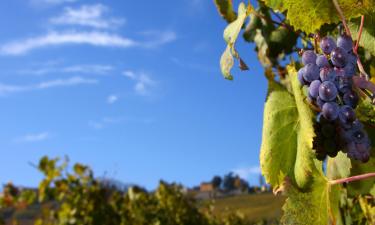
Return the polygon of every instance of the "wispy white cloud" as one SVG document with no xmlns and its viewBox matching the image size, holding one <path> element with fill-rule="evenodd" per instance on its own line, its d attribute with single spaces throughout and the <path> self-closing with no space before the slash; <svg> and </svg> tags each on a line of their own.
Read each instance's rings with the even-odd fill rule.
<svg viewBox="0 0 375 225">
<path fill-rule="evenodd" d="M 232 172 L 236 174 L 242 178 L 244 179 L 248 179 L 249 177 L 253 175 L 257 175 L 261 174 L 261 171 L 259 166 L 250 166 L 246 167 L 240 167 L 232 170 Z"/>
<path fill-rule="evenodd" d="M 114 69 L 113 66 L 107 65 L 74 65 L 76 66 L 71 66 L 63 68 L 62 70 L 63 72 L 72 73 L 81 73 L 98 74 L 106 74 L 110 72 Z"/>
<path fill-rule="evenodd" d="M 110 29 L 115 28 L 122 25 L 125 21 L 124 19 L 116 18 L 111 18 L 105 14 L 109 11 L 109 8 L 104 5 L 100 4 L 96 4 L 92 5 L 83 5 L 79 8 L 75 8 L 67 7 L 64 10 L 63 14 L 57 17 L 50 19 L 51 24 L 64 25 L 74 25 L 85 26 L 102 29 Z"/>
<path fill-rule="evenodd" d="M 118 100 L 118 96 L 116 95 L 110 95 L 109 97 L 108 95 L 107 102 L 108 104 L 112 104 L 116 102 Z"/>
<path fill-rule="evenodd" d="M 96 130 L 102 129 L 107 126 L 111 124 L 116 124 L 120 123 L 124 121 L 124 118 L 120 117 L 119 118 L 113 117 L 105 117 L 97 121 L 92 121 L 94 120 L 89 121 L 88 124 L 91 128 L 98 129 Z"/>
<path fill-rule="evenodd" d="M 153 30 L 151 31 L 145 31 L 140 33 L 143 35 L 151 39 L 151 41 L 146 41 L 143 43 L 142 44 L 143 47 L 149 48 L 153 48 L 158 47 L 165 44 L 175 41 L 177 38 L 177 34 L 173 31 L 163 31 Z"/>
<path fill-rule="evenodd" d="M 73 86 L 84 84 L 94 84 L 98 83 L 98 81 L 94 79 L 88 79 L 77 76 L 78 77 L 73 77 L 66 79 L 58 79 L 47 81 L 41 82 L 36 84 L 28 85 L 11 85 L 0 83 L 0 95 L 5 95 L 20 92 L 45 89 L 56 87 Z"/>
<path fill-rule="evenodd" d="M 134 81 L 135 81 L 134 90 L 138 95 L 146 96 L 151 94 L 151 89 L 157 86 L 157 82 L 152 79 L 148 74 L 143 72 L 137 73 L 133 71 L 127 70 L 123 72 L 123 74 L 124 76 Z"/>
<path fill-rule="evenodd" d="M 73 86 L 83 84 L 96 84 L 98 81 L 94 79 L 88 79 L 80 77 L 76 76 L 78 77 L 72 77 L 68 79 L 59 79 L 48 81 L 42 82 L 37 85 L 36 88 L 40 89 L 44 89 L 48 88 L 66 86 Z"/>
<path fill-rule="evenodd" d="M 111 34 L 106 32 L 100 32 L 94 31 L 92 32 L 51 32 L 43 36 L 31 38 L 19 41 L 12 42 L 5 44 L 0 47 L 0 53 L 8 55 L 21 55 L 26 53 L 34 49 L 46 47 L 51 46 L 55 46 L 67 44 L 84 44 L 96 46 L 128 48 L 138 45 L 138 43 L 132 40 L 115 34 Z"/>
<path fill-rule="evenodd" d="M 49 138 L 50 136 L 49 132 L 44 132 L 40 133 L 32 134 L 27 134 L 21 137 L 16 138 L 14 141 L 17 142 L 36 142 L 43 141 Z"/>
<path fill-rule="evenodd" d="M 61 32 L 53 31 L 45 35 L 7 43 L 0 46 L 0 54 L 5 55 L 20 55 L 25 54 L 35 49 L 53 46 L 57 46 L 70 44 L 81 45 L 87 45 L 103 47 L 130 48 L 130 47 L 153 48 L 163 45 L 176 40 L 176 35 L 173 31 L 148 33 L 147 35 L 150 40 L 141 42 L 116 34 L 99 31 L 83 32 L 77 31 Z"/>
<path fill-rule="evenodd" d="M 107 74 L 113 70 L 114 68 L 113 66 L 109 65 L 92 64 L 90 65 L 76 65 L 61 67 L 53 65 L 51 66 L 47 65 L 42 68 L 36 68 L 19 70 L 18 73 L 21 74 L 30 75 L 34 75 L 39 76 L 54 73 L 71 73 L 99 75 L 103 75 Z"/>
</svg>

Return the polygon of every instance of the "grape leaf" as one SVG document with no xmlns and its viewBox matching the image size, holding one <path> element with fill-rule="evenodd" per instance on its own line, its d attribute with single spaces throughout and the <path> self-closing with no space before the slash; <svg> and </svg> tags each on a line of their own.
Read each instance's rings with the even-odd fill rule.
<svg viewBox="0 0 375 225">
<path fill-rule="evenodd" d="M 293 95 L 289 93 L 286 89 L 274 81 L 270 81 L 269 88 L 269 92 L 264 111 L 264 117 L 262 141 L 260 158 L 261 170 L 267 182 L 276 187 L 281 186 L 285 177 L 289 177 L 296 183 L 299 188 L 307 188 L 312 180 L 312 171 L 315 167 L 314 156 L 312 149 L 312 141 L 315 134 L 312 123 L 313 115 L 309 107 L 304 101 L 305 98 L 303 94 L 297 78 L 296 69 L 289 66 L 288 71 L 292 85 Z"/>
<path fill-rule="evenodd" d="M 221 57 L 220 61 L 221 71 L 225 78 L 229 80 L 233 80 L 233 76 L 231 75 L 230 71 L 234 64 L 234 60 L 230 50 L 230 48 L 228 45 L 226 49 L 224 52 Z"/>
<path fill-rule="evenodd" d="M 283 11 L 281 12 L 287 11 L 287 18 L 292 26 L 297 30 L 301 30 L 307 33 L 315 33 L 322 25 L 326 24 L 336 23 L 340 21 L 336 10 L 331 0 L 287 0 L 283 1 L 279 0 L 265 0 L 266 5 L 276 10 Z M 354 18 L 367 13 L 375 9 L 375 0 L 364 0 L 360 1 L 356 0 L 338 0 L 339 5 L 343 12 L 345 17 L 348 19 Z"/>
<path fill-rule="evenodd" d="M 237 15 L 234 11 L 233 8 L 233 4 L 232 0 L 214 0 L 215 4 L 220 14 L 228 23 L 232 22 L 236 19 Z"/>
<path fill-rule="evenodd" d="M 365 15 L 364 20 L 364 25 L 361 39 L 359 43 L 362 47 L 369 51 L 372 55 L 375 55 L 375 11 L 374 11 L 370 14 Z M 351 31 L 353 38 L 354 38 L 358 37 L 358 33 L 361 19 L 360 18 L 356 18 L 349 22 L 349 27 Z"/>
<path fill-rule="evenodd" d="M 331 180 L 336 179 L 345 178 L 350 176 L 351 162 L 349 158 L 347 157 L 345 153 L 339 152 L 337 156 L 334 158 L 329 157 L 327 163 L 327 178 L 329 178 Z"/>
<path fill-rule="evenodd" d="M 357 108 L 356 109 L 356 114 L 359 120 L 368 124 L 371 126 L 375 126 L 375 107 L 368 98 L 361 100 Z"/>
<path fill-rule="evenodd" d="M 341 218 L 339 212 L 339 204 L 340 186 L 330 186 L 324 177 L 314 172 L 314 181 L 309 192 L 302 192 L 292 186 L 287 189 L 286 193 L 288 197 L 283 207 L 284 214 L 281 220 L 282 224 L 291 225 L 301 224 L 308 225 L 313 225 L 342 224 Z"/>
<path fill-rule="evenodd" d="M 222 54 L 220 62 L 221 68 L 221 70 L 225 78 L 230 80 L 234 79 L 230 72 L 234 64 L 234 61 L 233 56 L 241 62 L 242 68 L 247 68 L 242 60 L 239 56 L 238 52 L 236 51 L 234 46 L 239 34 L 246 19 L 250 12 L 251 8 L 250 6 L 246 7 L 244 3 L 239 4 L 237 19 L 231 23 L 225 28 L 224 33 L 224 39 L 227 43 L 227 47 L 223 54 Z"/>
</svg>

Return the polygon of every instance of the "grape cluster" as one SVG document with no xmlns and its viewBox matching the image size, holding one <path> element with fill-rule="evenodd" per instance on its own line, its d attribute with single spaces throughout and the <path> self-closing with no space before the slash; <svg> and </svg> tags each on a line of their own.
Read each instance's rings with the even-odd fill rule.
<svg viewBox="0 0 375 225">
<path fill-rule="evenodd" d="M 371 144 L 367 134 L 364 129 L 362 124 L 356 117 L 354 110 L 358 104 L 359 98 L 357 94 L 352 87 L 352 78 L 356 73 L 356 66 L 357 56 L 352 52 L 353 44 L 352 38 L 346 35 L 341 35 L 336 41 L 330 37 L 324 37 L 320 42 L 320 46 L 322 54 L 317 54 L 311 50 L 304 51 L 302 55 L 302 62 L 304 65 L 298 72 L 298 78 L 301 84 L 308 86 L 308 97 L 309 101 L 320 109 L 315 126 L 315 130 L 317 135 L 314 139 L 313 145 L 316 156 L 319 160 L 324 160 L 326 156 L 335 157 L 340 150 L 347 153 L 348 157 L 365 162 L 369 161 Z"/>
</svg>

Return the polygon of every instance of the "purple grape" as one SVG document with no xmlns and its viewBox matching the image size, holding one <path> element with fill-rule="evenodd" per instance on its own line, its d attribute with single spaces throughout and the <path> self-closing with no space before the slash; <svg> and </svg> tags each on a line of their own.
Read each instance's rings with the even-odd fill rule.
<svg viewBox="0 0 375 225">
<path fill-rule="evenodd" d="M 305 68 L 303 67 L 301 68 L 300 68 L 298 72 L 298 76 L 297 76 L 299 81 L 302 86 L 307 85 L 306 81 L 304 80 L 303 76 L 305 72 Z"/>
<path fill-rule="evenodd" d="M 320 46 L 322 50 L 325 54 L 330 54 L 333 49 L 336 48 L 336 44 L 333 38 L 329 37 L 324 37 L 320 42 Z"/>
<path fill-rule="evenodd" d="M 363 129 L 363 125 L 357 118 L 352 124 L 352 129 L 360 130 Z"/>
<path fill-rule="evenodd" d="M 343 100 L 344 104 L 349 106 L 353 108 L 356 108 L 357 104 L 358 106 L 359 99 L 358 95 L 354 92 L 352 90 L 348 90 L 348 91 L 344 93 L 343 98 Z"/>
<path fill-rule="evenodd" d="M 350 54 L 348 54 L 348 63 L 350 63 L 354 65 L 358 64 L 357 63 L 357 56 L 352 53 Z"/>
<path fill-rule="evenodd" d="M 321 68 L 320 73 L 320 78 L 322 82 L 327 81 L 334 81 L 336 76 L 335 72 L 332 68 L 328 67 L 323 67 L 325 68 Z"/>
<path fill-rule="evenodd" d="M 305 66 L 305 70 L 303 76 L 304 80 L 308 82 L 312 82 L 312 81 L 320 79 L 319 78 L 319 67 L 317 65 L 310 63 Z"/>
<path fill-rule="evenodd" d="M 328 67 L 329 65 L 329 63 L 327 57 L 324 55 L 318 55 L 316 59 L 316 63 L 318 67 L 322 68 L 324 67 Z"/>
<path fill-rule="evenodd" d="M 368 142 L 356 144 L 357 154 L 355 159 L 362 161 L 364 163 L 368 162 L 370 158 L 370 153 L 371 145 L 369 141 Z"/>
<path fill-rule="evenodd" d="M 308 51 L 304 51 L 302 55 L 302 63 L 305 65 L 310 64 L 310 63 L 314 64 L 316 63 L 316 59 L 317 57 L 313 50 L 306 50 Z"/>
<path fill-rule="evenodd" d="M 332 121 L 338 118 L 339 111 L 339 107 L 337 103 L 333 102 L 328 102 L 324 104 L 322 108 L 322 114 L 326 120 L 327 119 L 328 121 Z"/>
<path fill-rule="evenodd" d="M 348 52 L 352 51 L 353 45 L 353 41 L 351 37 L 345 34 L 343 35 L 338 37 L 337 42 L 337 46 L 342 48 L 347 52 Z"/>
<path fill-rule="evenodd" d="M 349 106 L 345 105 L 340 107 L 339 116 L 340 122 L 345 125 L 349 125 L 350 126 L 356 119 L 355 113 L 353 109 Z"/>
<path fill-rule="evenodd" d="M 314 99 L 318 97 L 319 93 L 319 87 L 321 84 L 322 83 L 318 80 L 315 80 L 310 84 L 309 89 L 309 94 L 313 99 L 314 97 Z"/>
<path fill-rule="evenodd" d="M 355 64 L 349 63 L 344 67 L 345 75 L 343 76 L 348 77 L 353 77 L 355 75 L 356 71 L 356 66 L 354 65 Z"/>
<path fill-rule="evenodd" d="M 339 81 L 338 85 L 338 89 L 341 93 L 345 93 L 351 90 L 352 84 L 352 79 L 348 77 L 338 77 L 338 81 Z"/>
<path fill-rule="evenodd" d="M 347 63 L 347 54 L 345 50 L 344 49 L 340 47 L 336 47 L 336 48 L 332 50 L 331 55 L 331 60 L 334 66 L 341 68 L 345 67 Z"/>
<path fill-rule="evenodd" d="M 325 81 L 320 85 L 319 90 L 319 96 L 322 100 L 327 102 L 332 101 L 336 98 L 337 94 L 337 89 L 334 83 L 330 81 Z"/>
</svg>

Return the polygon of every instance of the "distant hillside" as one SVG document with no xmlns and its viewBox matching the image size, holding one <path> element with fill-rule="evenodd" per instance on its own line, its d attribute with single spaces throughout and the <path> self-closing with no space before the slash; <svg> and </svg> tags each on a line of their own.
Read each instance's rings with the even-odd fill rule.
<svg viewBox="0 0 375 225">
<path fill-rule="evenodd" d="M 239 212 L 243 214 L 249 221 L 258 221 L 264 219 L 269 221 L 281 218 L 282 210 L 282 205 L 284 204 L 285 198 L 284 196 L 276 196 L 271 193 L 261 193 L 259 194 L 249 194 L 229 197 L 217 199 L 213 202 L 214 206 L 214 214 L 219 215 L 225 215 L 231 212 Z"/>
</svg>

